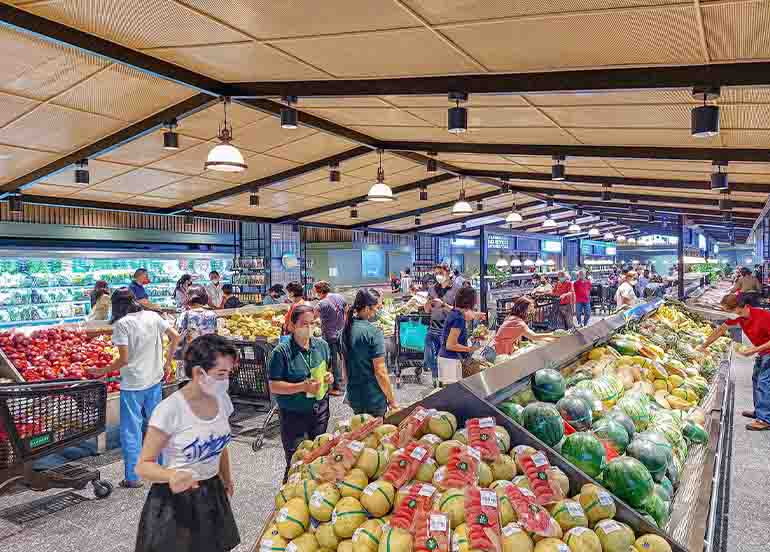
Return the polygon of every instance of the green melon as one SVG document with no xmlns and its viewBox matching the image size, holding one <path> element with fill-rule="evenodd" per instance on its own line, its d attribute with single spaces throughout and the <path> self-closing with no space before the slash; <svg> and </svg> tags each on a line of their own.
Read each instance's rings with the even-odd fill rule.
<svg viewBox="0 0 770 552">
<path fill-rule="evenodd" d="M 647 440 L 635 438 L 628 447 L 626 451 L 627 455 L 638 460 L 644 465 L 655 480 L 658 481 L 665 475 L 668 465 L 668 459 L 664 450 L 652 442 Z"/>
<path fill-rule="evenodd" d="M 532 375 L 531 380 L 531 386 L 534 396 L 540 401 L 554 403 L 558 401 L 564 396 L 566 389 L 565 381 L 561 373 L 556 370 L 546 368 L 539 370 Z"/>
<path fill-rule="evenodd" d="M 603 483 L 608 490 L 633 507 L 638 508 L 653 491 L 654 482 L 647 468 L 635 458 L 627 456 L 623 456 L 614 459 L 608 463 L 602 474 Z"/>
<path fill-rule="evenodd" d="M 611 408 L 624 393 L 624 387 L 622 382 L 618 377 L 609 374 L 605 374 L 590 381 L 593 394 L 596 400 L 602 401 L 607 408 Z"/>
<path fill-rule="evenodd" d="M 592 389 L 592 385 L 590 381 L 582 386 L 572 387 L 567 390 L 565 394 L 566 397 L 574 397 L 579 398 L 585 402 L 590 410 L 593 410 L 595 400 Z"/>
<path fill-rule="evenodd" d="M 573 396 L 569 397 L 565 396 L 557 402 L 557 407 L 563 419 L 567 422 L 577 431 L 586 431 L 590 429 L 592 424 L 592 407 L 579 397 Z"/>
<path fill-rule="evenodd" d="M 617 403 L 617 407 L 629 416 L 633 420 L 636 431 L 645 431 L 650 424 L 652 416 L 649 404 L 649 399 L 647 395 L 643 393 L 631 393 L 629 392 L 619 399 Z"/>
<path fill-rule="evenodd" d="M 691 421 L 686 421 L 683 427 L 682 431 L 685 438 L 694 443 L 702 444 L 708 442 L 709 436 L 703 427 Z"/>
<path fill-rule="evenodd" d="M 673 495 L 669 493 L 668 489 L 662 485 L 657 482 L 654 487 L 654 493 L 658 496 L 665 502 L 671 503 Z"/>
<path fill-rule="evenodd" d="M 594 434 L 601 440 L 609 443 L 615 451 L 620 454 L 624 453 L 629 443 L 629 437 L 627 431 L 619 422 L 614 419 L 609 417 L 605 417 L 597 422 L 592 429 Z"/>
<path fill-rule="evenodd" d="M 666 491 L 669 495 L 669 496 L 673 497 L 674 491 L 674 487 L 670 480 L 667 476 L 664 476 L 659 483 Z"/>
<path fill-rule="evenodd" d="M 613 408 L 607 412 L 606 417 L 611 418 L 622 425 L 626 430 L 629 440 L 633 439 L 636 429 L 633 421 L 624 411 L 617 408 Z"/>
<path fill-rule="evenodd" d="M 521 415 L 523 411 L 524 407 L 514 402 L 510 401 L 507 401 L 500 404 L 498 408 L 516 423 L 521 424 L 522 422 Z"/>
<path fill-rule="evenodd" d="M 561 454 L 569 461 L 592 478 L 600 474 L 606 462 L 606 452 L 603 445 L 596 436 L 588 432 L 577 432 L 567 436 L 561 448 Z"/>
<path fill-rule="evenodd" d="M 535 436 L 549 446 L 554 446 L 560 442 L 564 435 L 564 428 L 563 421 L 559 412 L 554 405 L 542 402 L 536 402 L 526 406 L 522 414 L 522 419 L 524 427 Z"/>
<path fill-rule="evenodd" d="M 654 492 L 646 498 L 640 506 L 641 511 L 650 515 L 655 521 L 658 527 L 662 528 L 667 525 L 669 518 L 669 510 L 668 503 L 663 501 L 663 499 Z"/>
</svg>

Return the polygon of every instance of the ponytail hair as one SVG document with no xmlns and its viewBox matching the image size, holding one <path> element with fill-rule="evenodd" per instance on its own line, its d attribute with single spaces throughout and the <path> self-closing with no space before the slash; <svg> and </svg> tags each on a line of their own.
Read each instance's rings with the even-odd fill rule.
<svg viewBox="0 0 770 552">
<path fill-rule="evenodd" d="M 351 330 L 353 322 L 353 317 L 365 308 L 375 306 L 378 304 L 378 297 L 376 297 L 368 290 L 360 289 L 356 295 L 352 306 L 347 310 L 345 318 L 345 323 L 342 334 L 343 344 L 347 350 L 351 350 Z"/>
</svg>

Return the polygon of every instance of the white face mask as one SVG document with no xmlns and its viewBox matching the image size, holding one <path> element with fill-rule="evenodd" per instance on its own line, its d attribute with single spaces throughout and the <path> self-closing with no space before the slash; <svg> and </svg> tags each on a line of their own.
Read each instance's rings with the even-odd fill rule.
<svg viewBox="0 0 770 552">
<path fill-rule="evenodd" d="M 435 275 L 436 279 L 439 284 L 443 283 L 446 281 L 446 277 L 443 275 Z"/>
<path fill-rule="evenodd" d="M 202 391 L 208 395 L 215 396 L 227 394 L 229 387 L 229 379 L 220 379 L 212 377 L 205 373 L 202 373 L 199 383 Z"/>
<path fill-rule="evenodd" d="M 214 286 L 216 286 L 220 283 L 218 279 L 212 279 L 211 282 Z"/>
<path fill-rule="evenodd" d="M 295 328 L 294 335 L 298 340 L 303 341 L 309 339 L 310 335 L 310 326 L 299 327 Z"/>
</svg>

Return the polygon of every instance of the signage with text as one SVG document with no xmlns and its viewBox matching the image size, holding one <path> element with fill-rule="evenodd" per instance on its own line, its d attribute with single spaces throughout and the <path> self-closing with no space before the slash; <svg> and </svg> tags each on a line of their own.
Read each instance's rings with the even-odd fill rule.
<svg viewBox="0 0 770 552">
<path fill-rule="evenodd" d="M 546 252 L 557 253 L 561 253 L 562 249 L 562 245 L 561 241 L 547 240 L 543 240 L 541 245 L 542 251 Z"/>
</svg>

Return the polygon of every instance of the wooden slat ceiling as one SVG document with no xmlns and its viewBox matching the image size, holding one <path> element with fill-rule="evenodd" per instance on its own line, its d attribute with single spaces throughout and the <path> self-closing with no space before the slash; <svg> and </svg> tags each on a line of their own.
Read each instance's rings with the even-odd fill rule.
<svg viewBox="0 0 770 552">
<path fill-rule="evenodd" d="M 6 3 L 225 82 L 418 76 L 712 63 L 770 59 L 766 1 L 592 0 L 513 2 L 418 0 L 298 0 L 290 3 L 241 0 L 14 0 Z M 379 96 L 347 98 L 299 98 L 298 109 L 378 139 L 477 143 L 670 146 L 770 148 L 770 90 L 759 88 L 722 88 L 721 133 L 712 139 L 690 137 L 690 111 L 697 103 L 687 89 L 615 92 L 470 96 L 468 133 L 459 136 L 446 132 L 447 99 L 434 96 Z M 0 184 L 6 183 L 197 93 L 193 90 L 25 33 L 0 26 Z M 357 145 L 342 137 L 305 127 L 284 131 L 273 116 L 234 103 L 230 111 L 236 140 L 250 167 L 244 174 L 203 172 L 203 162 L 215 141 L 222 112 L 218 104 L 180 121 L 181 151 L 162 150 L 160 132 L 153 132 L 91 160 L 91 183 L 85 186 L 75 184 L 71 169 L 46 177 L 23 191 L 27 194 L 167 208 L 348 150 Z M 273 184 L 260 192 L 261 208 L 251 208 L 244 193 L 197 206 L 198 211 L 277 218 L 365 195 L 376 176 L 377 155 L 372 153 L 341 163 L 342 182 L 331 184 L 325 169 Z M 613 185 L 614 191 L 649 196 L 649 205 L 677 206 L 666 197 L 717 198 L 708 188 L 710 162 L 649 159 L 567 158 L 567 173 L 575 182 L 511 181 L 542 191 L 599 191 L 599 186 L 580 183 L 580 176 L 703 181 L 704 190 Z M 348 206 L 304 218 L 304 222 L 351 225 L 443 203 L 455 197 L 460 183 L 455 179 L 431 186 L 428 202 L 420 202 L 418 191 L 404 192 L 391 204 L 359 205 L 359 220 L 350 220 Z M 439 159 L 459 169 L 549 173 L 551 161 L 548 157 L 465 154 L 442 154 Z M 384 165 L 389 186 L 407 184 L 428 177 L 422 164 L 386 153 Z M 730 163 L 730 182 L 770 185 L 770 156 L 767 163 Z M 732 192 L 734 200 L 765 202 L 767 192 Z M 423 224 L 451 219 L 447 208 L 423 214 Z M 410 217 L 377 226 L 393 230 L 410 230 L 414 220 Z M 494 185 L 466 180 L 468 195 L 494 190 Z M 484 201 L 485 210 L 510 205 L 511 195 Z M 760 210 L 739 208 L 735 211 L 756 216 Z"/>
</svg>

